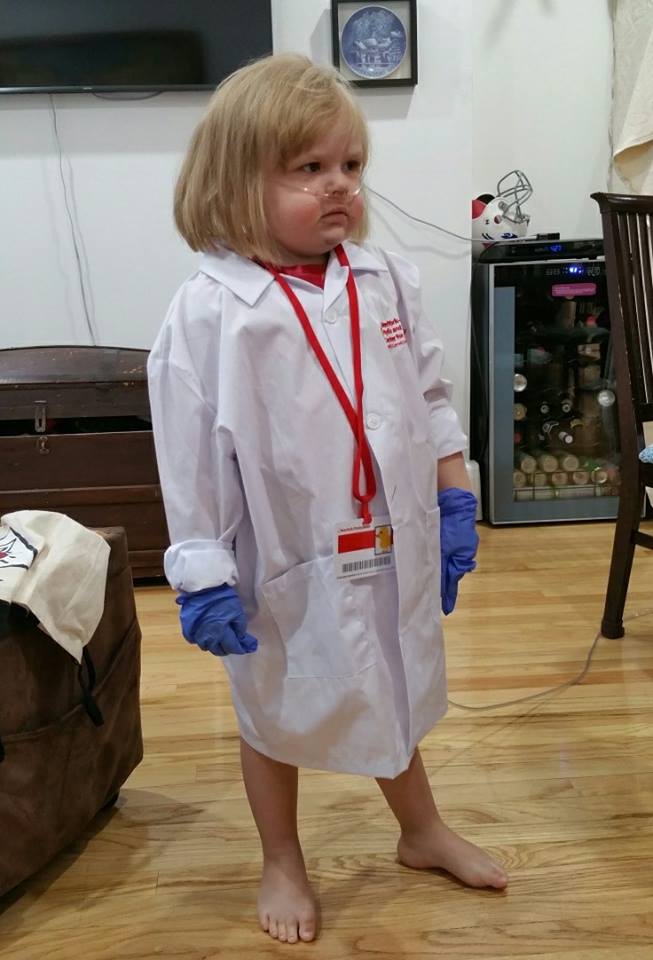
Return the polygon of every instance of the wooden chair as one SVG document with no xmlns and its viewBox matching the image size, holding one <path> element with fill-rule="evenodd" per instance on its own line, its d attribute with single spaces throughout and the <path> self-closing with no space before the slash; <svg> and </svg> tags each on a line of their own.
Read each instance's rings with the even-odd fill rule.
<svg viewBox="0 0 653 960">
<path fill-rule="evenodd" d="M 643 546 L 653 550 L 653 537 L 639 531 L 645 486 L 653 486 L 653 464 L 640 462 L 639 454 L 644 447 L 643 424 L 653 420 L 653 196 L 621 195 L 595 193 L 591 196 L 598 204 L 601 212 L 604 238 L 607 282 L 616 377 L 621 454 L 621 477 L 620 498 L 601 631 L 607 638 L 621 638 L 624 634 L 623 617 L 635 546 Z"/>
</svg>

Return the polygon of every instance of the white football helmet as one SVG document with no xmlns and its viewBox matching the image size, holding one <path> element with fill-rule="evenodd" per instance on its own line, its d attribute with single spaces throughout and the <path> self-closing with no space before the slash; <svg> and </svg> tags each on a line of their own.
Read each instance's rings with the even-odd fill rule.
<svg viewBox="0 0 653 960">
<path fill-rule="evenodd" d="M 485 246 L 500 240 L 520 239 L 527 235 L 530 222 L 530 215 L 523 212 L 522 205 L 529 199 L 533 192 L 530 181 L 522 171 L 515 169 L 499 179 L 496 196 L 485 194 L 472 201 L 472 232 L 474 251 L 478 252 Z"/>
</svg>

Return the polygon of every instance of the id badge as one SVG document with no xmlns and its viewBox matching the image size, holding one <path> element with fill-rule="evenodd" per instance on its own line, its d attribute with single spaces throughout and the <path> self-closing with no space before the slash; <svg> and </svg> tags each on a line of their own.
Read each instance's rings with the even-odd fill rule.
<svg viewBox="0 0 653 960">
<path fill-rule="evenodd" d="M 337 579 L 351 579 L 375 574 L 384 571 L 395 569 L 395 561 L 392 524 L 389 517 L 373 517 L 371 523 L 366 524 L 360 519 L 336 525 L 334 548 L 335 571 Z"/>
</svg>

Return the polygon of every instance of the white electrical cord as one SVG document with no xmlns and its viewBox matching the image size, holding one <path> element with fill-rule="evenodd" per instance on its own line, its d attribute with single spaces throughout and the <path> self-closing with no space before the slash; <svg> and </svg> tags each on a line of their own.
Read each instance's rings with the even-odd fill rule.
<svg viewBox="0 0 653 960">
<path fill-rule="evenodd" d="M 602 635 L 599 631 L 596 635 L 589 651 L 583 668 L 577 675 L 561 684 L 522 698 L 496 703 L 477 706 L 461 704 L 448 698 L 448 704 L 469 711 L 481 711 L 516 705 L 556 693 L 574 685 L 580 684 L 589 671 L 592 659 Z M 624 624 L 628 621 L 653 614 L 653 608 L 623 618 Z"/>
<path fill-rule="evenodd" d="M 409 213 L 396 203 L 367 184 L 365 184 L 365 190 L 384 201 L 408 218 L 416 222 L 436 229 L 448 235 L 464 241 L 473 242 L 473 238 L 464 236 L 432 222 L 415 216 Z"/>
<path fill-rule="evenodd" d="M 58 153 L 58 162 L 59 174 L 63 190 L 64 203 L 69 224 L 77 267 L 78 280 L 86 325 L 93 345 L 97 345 L 97 336 L 91 319 L 87 292 L 81 253 L 82 242 L 80 228 L 73 213 L 74 205 L 74 187 L 72 177 L 72 169 L 68 160 L 70 175 L 70 189 L 65 177 L 63 163 L 64 154 L 59 134 L 57 116 L 53 95 L 50 93 L 49 97 L 54 135 Z"/>
</svg>

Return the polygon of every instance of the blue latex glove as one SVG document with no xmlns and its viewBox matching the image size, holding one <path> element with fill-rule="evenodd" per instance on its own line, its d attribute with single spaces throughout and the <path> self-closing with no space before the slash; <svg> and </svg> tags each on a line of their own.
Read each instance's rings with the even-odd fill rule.
<svg viewBox="0 0 653 960">
<path fill-rule="evenodd" d="M 470 491 L 455 487 L 442 490 L 438 496 L 438 504 L 440 508 L 441 583 L 442 610 L 446 616 L 453 610 L 457 599 L 458 583 L 464 574 L 473 570 L 476 565 L 474 558 L 478 548 L 479 539 L 475 525 L 477 499 Z"/>
<path fill-rule="evenodd" d="M 247 624 L 246 617 L 237 593 L 233 588 L 226 585 L 190 593 L 181 592 L 175 601 L 181 606 L 180 618 L 183 635 L 188 642 L 196 644 L 200 649 L 208 651 L 217 656 L 252 653 L 257 649 L 258 640 L 246 632 Z"/>
<path fill-rule="evenodd" d="M 639 458 L 641 462 L 648 463 L 653 463 L 653 444 L 652 444 L 645 447 L 639 454 Z"/>
</svg>

